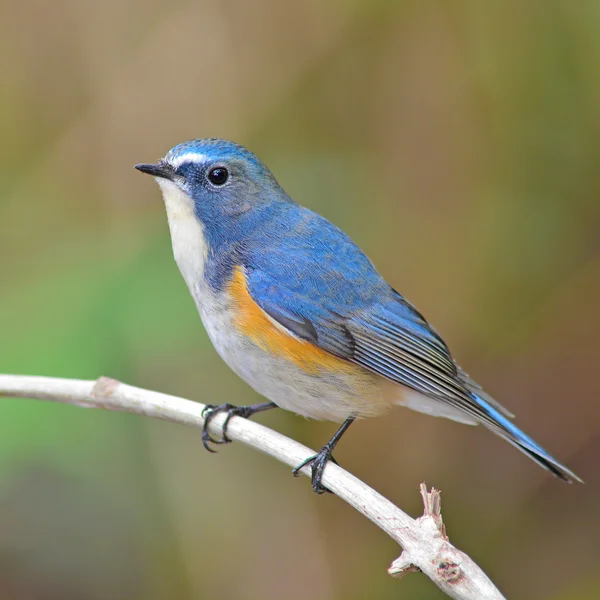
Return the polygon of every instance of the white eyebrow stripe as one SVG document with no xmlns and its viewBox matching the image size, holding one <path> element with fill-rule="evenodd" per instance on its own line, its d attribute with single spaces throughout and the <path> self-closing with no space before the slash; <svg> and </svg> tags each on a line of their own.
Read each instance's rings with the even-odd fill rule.
<svg viewBox="0 0 600 600">
<path fill-rule="evenodd" d="M 167 161 L 172 167 L 177 168 L 182 164 L 186 162 L 202 163 L 202 162 L 206 161 L 207 157 L 206 155 L 201 153 L 189 152 L 176 157 L 177 158 L 172 159 L 166 158 Z"/>
</svg>

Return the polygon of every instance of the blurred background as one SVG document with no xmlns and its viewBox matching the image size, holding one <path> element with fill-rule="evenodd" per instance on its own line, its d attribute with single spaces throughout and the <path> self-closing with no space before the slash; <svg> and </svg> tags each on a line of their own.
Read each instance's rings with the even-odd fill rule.
<svg viewBox="0 0 600 600">
<path fill-rule="evenodd" d="M 155 161 L 179 141 L 208 136 L 231 138 L 259 153 L 291 196 L 340 225 L 360 244 L 393 286 L 415 303 L 442 334 L 465 369 L 518 416 L 518 424 L 586 480 L 586 486 L 562 484 L 491 433 L 403 410 L 356 425 L 335 452 L 340 463 L 416 517 L 422 509 L 417 487 L 422 480 L 443 490 L 443 513 L 453 542 L 473 556 L 509 598 L 564 600 L 600 598 L 600 474 L 600 386 L 598 376 L 600 320 L 600 3 L 567 1 L 280 2 L 276 0 L 180 2 L 3 0 L 0 6 L 0 372 L 84 378 L 106 375 L 137 385 L 207 402 L 247 404 L 261 400 L 217 358 L 172 258 L 166 218 L 157 185 L 131 168 L 135 163 Z M 384 534 L 334 496 L 316 497 L 305 478 L 295 480 L 286 466 L 234 443 L 211 456 L 202 449 L 198 431 L 138 417 L 33 401 L 3 399 L 0 405 L 0 597 L 4 600 L 290 599 L 445 598 L 424 576 L 411 575 L 398 583 L 385 570 L 400 551 Z M 317 449 L 336 427 L 275 410 L 256 419 Z"/>
</svg>

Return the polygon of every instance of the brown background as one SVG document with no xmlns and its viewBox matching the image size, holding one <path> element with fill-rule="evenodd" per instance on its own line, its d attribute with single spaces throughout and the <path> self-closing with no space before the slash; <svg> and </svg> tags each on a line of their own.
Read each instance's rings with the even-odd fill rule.
<svg viewBox="0 0 600 600">
<path fill-rule="evenodd" d="M 600 35 L 600 4 L 586 1 L 282 2 L 275 0 L 209 2 L 5 0 L 0 6 L 0 371 L 86 378 L 108 375 L 136 384 L 209 402 L 255 403 L 259 398 L 230 372 L 212 350 L 172 258 L 164 210 L 156 186 L 131 168 L 134 163 L 155 160 L 177 143 L 196 136 L 231 137 L 258 152 L 292 196 L 340 225 L 359 242 L 393 286 L 414 302 L 443 334 L 463 366 L 518 415 L 518 423 L 586 480 L 586 486 L 565 486 L 489 433 L 402 410 L 355 426 L 336 453 L 342 464 L 412 514 L 421 512 L 417 486 L 422 480 L 443 490 L 444 513 L 453 541 L 472 555 L 510 598 L 556 600 L 600 598 L 600 476 L 600 388 L 598 377 L 600 318 Z M 3 400 L 0 406 L 0 596 L 5 600 L 282 599 L 442 598 L 422 575 L 394 582 L 385 571 L 399 550 L 377 529 L 336 498 L 313 496 L 306 479 L 295 480 L 284 466 L 238 445 L 211 456 L 202 450 L 198 432 L 131 416 L 25 401 Z M 260 421 L 317 448 L 332 434 L 333 424 L 309 422 L 282 411 L 261 416 Z"/>
</svg>

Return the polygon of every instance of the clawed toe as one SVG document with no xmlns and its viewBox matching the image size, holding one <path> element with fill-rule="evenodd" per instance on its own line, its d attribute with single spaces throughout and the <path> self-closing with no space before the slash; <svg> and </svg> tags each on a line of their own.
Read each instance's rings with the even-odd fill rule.
<svg viewBox="0 0 600 600">
<path fill-rule="evenodd" d="M 349 416 L 336 432 L 329 442 L 315 455 L 305 460 L 292 471 L 294 476 L 298 476 L 302 468 L 309 465 L 311 466 L 311 482 L 313 490 L 318 494 L 322 494 L 326 492 L 332 492 L 321 484 L 322 476 L 327 462 L 331 461 L 337 465 L 337 461 L 332 456 L 333 451 L 343 434 L 354 421 L 356 416 Z"/>
<path fill-rule="evenodd" d="M 204 422 L 202 430 L 202 443 L 205 449 L 212 453 L 217 451 L 210 447 L 210 444 L 223 444 L 231 441 L 225 436 L 226 427 L 229 417 L 229 415 L 223 427 L 221 440 L 215 439 L 211 436 L 208 428 L 210 423 L 215 416 L 221 412 L 228 411 L 235 407 L 228 404 L 224 404 L 219 406 L 210 404 L 207 404 L 203 410 L 202 415 L 204 418 Z"/>
<path fill-rule="evenodd" d="M 273 402 L 266 403 L 248 406 L 237 406 L 226 403 L 227 404 L 217 405 L 207 404 L 201 413 L 204 418 L 204 422 L 202 430 L 202 443 L 206 450 L 215 454 L 216 450 L 210 448 L 210 444 L 223 444 L 230 443 L 231 439 L 227 435 L 227 429 L 231 417 L 236 416 L 247 418 L 258 412 L 262 412 L 275 407 Z M 209 425 L 213 418 L 221 412 L 226 412 L 227 415 L 222 427 L 221 433 L 222 439 L 218 440 L 213 438 L 210 434 L 208 429 Z"/>
<path fill-rule="evenodd" d="M 301 469 L 306 466 L 311 465 L 311 485 L 314 492 L 318 494 L 329 493 L 333 493 L 329 489 L 323 486 L 321 482 L 323 474 L 326 464 L 330 461 L 337 465 L 338 463 L 332 455 L 332 449 L 327 446 L 325 446 L 320 452 L 308 458 L 295 468 L 294 468 L 292 472 L 295 477 L 299 476 Z"/>
</svg>

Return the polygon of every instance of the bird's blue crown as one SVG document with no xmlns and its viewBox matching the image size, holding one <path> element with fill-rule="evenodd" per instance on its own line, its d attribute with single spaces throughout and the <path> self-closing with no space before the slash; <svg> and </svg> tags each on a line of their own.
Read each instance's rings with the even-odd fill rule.
<svg viewBox="0 0 600 600">
<path fill-rule="evenodd" d="M 256 155 L 241 145 L 231 141 L 214 138 L 198 138 L 180 144 L 171 149 L 164 158 L 165 162 L 178 166 L 186 162 L 203 164 L 221 161 L 226 162 L 233 161 L 246 164 L 253 172 L 255 176 L 265 176 L 272 177 L 271 173 Z"/>
</svg>

